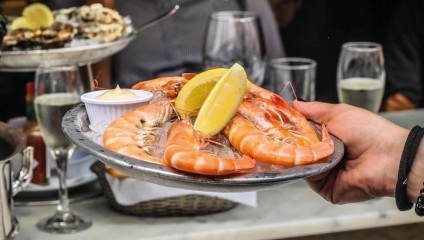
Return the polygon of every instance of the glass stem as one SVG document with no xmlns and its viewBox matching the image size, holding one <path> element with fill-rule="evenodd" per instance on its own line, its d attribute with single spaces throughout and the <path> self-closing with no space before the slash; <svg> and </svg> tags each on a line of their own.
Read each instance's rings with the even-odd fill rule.
<svg viewBox="0 0 424 240">
<path fill-rule="evenodd" d="M 67 218 L 70 214 L 70 212 L 68 194 L 66 183 L 67 171 L 67 167 L 68 155 L 66 154 L 57 154 L 56 157 L 57 171 L 59 182 L 59 204 L 57 207 L 57 214 L 59 214 L 62 218 L 63 219 Z"/>
</svg>

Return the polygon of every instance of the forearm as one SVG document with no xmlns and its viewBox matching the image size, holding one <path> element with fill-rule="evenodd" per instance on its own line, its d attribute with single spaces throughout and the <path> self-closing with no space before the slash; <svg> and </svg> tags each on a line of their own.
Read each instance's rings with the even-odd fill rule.
<svg viewBox="0 0 424 240">
<path fill-rule="evenodd" d="M 419 148 L 409 174 L 408 176 L 407 189 L 408 197 L 409 201 L 415 203 L 420 192 L 420 191 L 424 186 L 423 187 L 424 179 L 424 141 L 422 141 Z"/>
</svg>

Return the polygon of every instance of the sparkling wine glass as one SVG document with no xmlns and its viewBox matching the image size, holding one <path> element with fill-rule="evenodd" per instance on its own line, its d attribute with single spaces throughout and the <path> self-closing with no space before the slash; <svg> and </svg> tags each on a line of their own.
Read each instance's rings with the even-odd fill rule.
<svg viewBox="0 0 424 240">
<path fill-rule="evenodd" d="M 243 66 L 246 71 L 248 78 L 257 85 L 261 85 L 264 78 L 265 67 L 264 56 L 265 54 L 263 34 L 259 17 L 256 13 L 252 12 L 238 11 L 223 11 L 214 13 L 210 16 L 203 46 L 203 64 L 206 69 L 217 67 L 231 67 L 234 63 L 238 63 Z"/>
<path fill-rule="evenodd" d="M 337 77 L 337 81 L 338 97 L 340 102 L 345 103 L 364 108 L 376 113 L 379 111 L 383 97 L 385 81 L 385 73 L 383 52 L 381 44 L 369 42 L 349 42 L 344 44 L 343 44 L 338 64 Z"/>
<path fill-rule="evenodd" d="M 66 183 L 67 161 L 75 149 L 75 145 L 67 139 L 62 130 L 62 119 L 66 112 L 80 102 L 80 96 L 83 91 L 83 87 L 81 83 L 78 67 L 74 65 L 56 67 L 54 66 L 42 65 L 36 70 L 35 87 L 35 108 L 37 119 L 40 125 L 42 136 L 49 149 L 51 156 L 55 159 L 59 181 L 59 203 L 57 207 L 56 213 L 52 216 L 37 223 L 37 227 L 44 231 L 55 233 L 69 233 L 81 231 L 91 226 L 91 221 L 85 219 L 75 214 L 69 207 L 68 193 Z"/>
</svg>

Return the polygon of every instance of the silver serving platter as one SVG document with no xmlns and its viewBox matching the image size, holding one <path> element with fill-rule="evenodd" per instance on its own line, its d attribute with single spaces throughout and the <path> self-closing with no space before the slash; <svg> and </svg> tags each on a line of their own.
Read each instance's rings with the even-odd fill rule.
<svg viewBox="0 0 424 240">
<path fill-rule="evenodd" d="M 0 51 L 0 71 L 11 71 L 16 72 L 35 71 L 41 63 L 48 63 L 56 66 L 74 64 L 85 65 L 98 62 L 105 58 L 118 52 L 124 48 L 135 38 L 137 33 L 135 31 L 115 41 L 109 42 L 92 44 L 81 46 L 66 47 L 62 48 L 42 50 L 7 51 Z"/>
<path fill-rule="evenodd" d="M 62 121 L 62 125 L 65 135 L 74 143 L 96 157 L 106 165 L 117 169 L 131 177 L 153 183 L 165 186 L 197 190 L 211 191 L 216 192 L 239 192 L 265 190 L 273 187 L 282 186 L 304 178 L 322 173 L 334 167 L 341 159 L 344 154 L 344 146 L 341 140 L 332 135 L 335 146 L 335 151 L 326 161 L 308 165 L 289 168 L 275 167 L 269 170 L 256 169 L 255 171 L 249 173 L 226 176 L 214 177 L 187 173 L 176 170 L 172 168 L 146 162 L 120 154 L 108 150 L 101 145 L 96 143 L 90 133 L 89 122 L 84 103 L 80 104 L 69 111 L 64 117 Z M 317 132 L 320 127 L 316 124 Z"/>
</svg>

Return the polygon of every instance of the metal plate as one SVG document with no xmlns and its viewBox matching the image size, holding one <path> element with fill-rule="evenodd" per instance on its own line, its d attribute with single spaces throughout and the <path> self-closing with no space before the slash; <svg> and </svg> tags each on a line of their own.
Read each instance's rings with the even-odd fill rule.
<svg viewBox="0 0 424 240">
<path fill-rule="evenodd" d="M 287 184 L 303 178 L 309 177 L 326 171 L 334 167 L 341 159 L 344 153 L 344 146 L 341 140 L 332 135 L 335 146 L 335 152 L 329 157 L 325 161 L 309 165 L 289 168 L 277 167 L 267 168 L 269 169 L 258 168 L 254 171 L 250 173 L 227 176 L 213 177 L 186 173 L 170 168 L 128 157 L 108 150 L 101 145 L 97 144 L 90 136 L 89 122 L 84 103 L 80 104 L 68 112 L 64 117 L 62 121 L 62 127 L 65 133 L 71 141 L 95 156 L 101 161 L 107 165 L 117 169 L 134 178 L 165 186 L 189 189 L 220 192 L 238 192 L 262 190 Z"/>
<path fill-rule="evenodd" d="M 136 36 L 136 32 L 132 32 L 132 33 L 115 41 L 105 43 L 86 45 L 85 46 L 71 47 L 43 50 L 8 51 L 0 51 L 0 71 L 11 71 L 15 72 L 34 71 L 42 63 L 48 63 L 52 65 L 64 65 L 73 64 L 86 65 L 90 63 L 95 63 L 118 52 L 127 46 Z"/>
</svg>

